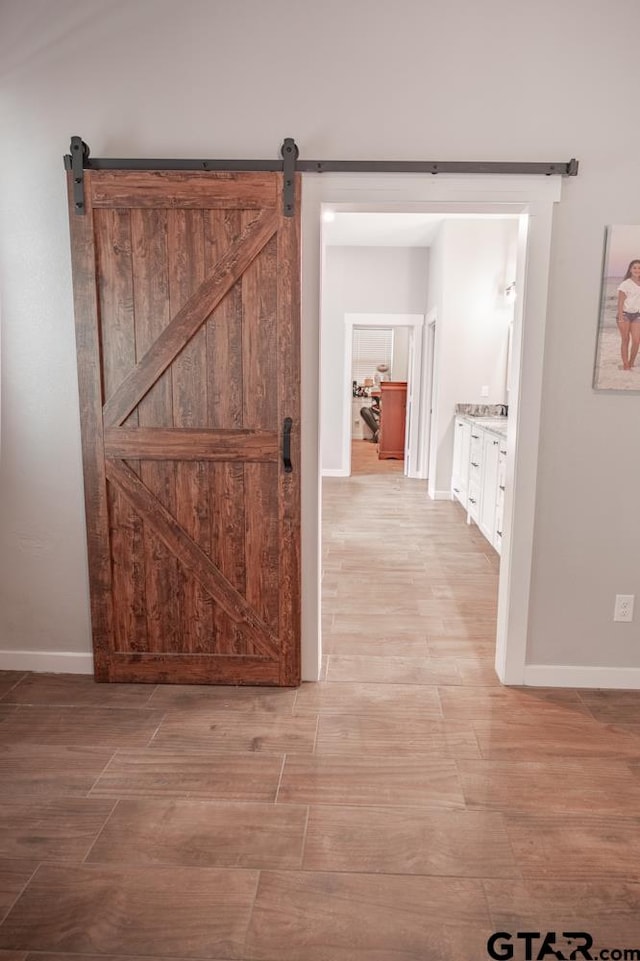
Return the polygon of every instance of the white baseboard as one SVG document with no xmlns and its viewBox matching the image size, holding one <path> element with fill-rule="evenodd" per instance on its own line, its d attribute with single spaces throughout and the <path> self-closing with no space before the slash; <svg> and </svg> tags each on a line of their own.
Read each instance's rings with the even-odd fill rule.
<svg viewBox="0 0 640 961">
<path fill-rule="evenodd" d="M 524 685 L 530 686 L 607 689 L 617 689 L 640 690 L 640 668 L 575 666 L 567 665 L 527 665 L 524 671 Z"/>
<path fill-rule="evenodd" d="M 0 670 L 27 671 L 46 673 L 93 674 L 93 655 L 89 653 L 59 652 L 29 651 L 0 651 Z"/>
<path fill-rule="evenodd" d="M 350 476 L 348 472 L 345 469 L 342 468 L 338 469 L 322 469 L 322 477 L 346 477 Z"/>
<path fill-rule="evenodd" d="M 428 493 L 430 498 L 434 500 L 452 500 L 451 490 L 436 490 L 432 492 L 430 490 Z"/>
</svg>

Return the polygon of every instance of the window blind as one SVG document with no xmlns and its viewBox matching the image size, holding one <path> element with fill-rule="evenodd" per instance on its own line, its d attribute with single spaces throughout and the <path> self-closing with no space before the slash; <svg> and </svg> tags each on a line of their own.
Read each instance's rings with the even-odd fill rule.
<svg viewBox="0 0 640 961">
<path fill-rule="evenodd" d="M 393 347 L 393 328 L 355 328 L 353 332 L 352 379 L 361 385 L 367 377 L 373 380 L 378 364 L 387 364 L 391 370 Z"/>
</svg>

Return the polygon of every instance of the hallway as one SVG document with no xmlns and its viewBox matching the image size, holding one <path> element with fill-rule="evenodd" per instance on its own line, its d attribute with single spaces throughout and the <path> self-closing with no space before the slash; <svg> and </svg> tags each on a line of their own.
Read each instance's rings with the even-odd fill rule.
<svg viewBox="0 0 640 961">
<path fill-rule="evenodd" d="M 353 476 L 324 480 L 324 680 L 293 690 L 95 684 L 85 676 L 0 673 L 0 961 L 61 961 L 68 958 L 167 958 L 272 961 L 482 961 L 491 932 L 512 932 L 516 959 L 525 955 L 515 932 L 532 931 L 562 931 L 591 932 L 596 948 L 640 948 L 640 693 L 502 688 L 493 671 L 498 558 L 475 527 L 468 527 L 458 504 L 426 499 L 423 482 L 404 479 L 400 462 L 371 463 L 373 444 L 356 452 Z"/>
</svg>

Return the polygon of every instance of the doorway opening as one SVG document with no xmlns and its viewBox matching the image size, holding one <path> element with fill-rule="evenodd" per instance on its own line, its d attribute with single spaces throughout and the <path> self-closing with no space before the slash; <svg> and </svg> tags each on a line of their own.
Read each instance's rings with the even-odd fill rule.
<svg viewBox="0 0 640 961">
<path fill-rule="evenodd" d="M 340 500 L 332 480 L 329 503 L 343 505 L 335 513 L 348 528 L 349 542 L 362 541 L 363 551 L 376 539 L 389 538 L 389 531 L 374 533 L 386 512 L 381 502 L 411 500 L 417 524 L 431 525 L 434 512 L 423 514 L 427 502 L 415 501 L 416 490 L 390 476 L 386 459 L 395 458 L 405 478 L 420 480 L 419 490 L 425 498 L 450 501 L 455 405 L 476 404 L 478 414 L 488 406 L 507 410 L 509 389 L 505 361 L 514 302 L 506 303 L 505 290 L 515 284 L 519 214 L 499 216 L 492 213 L 354 211 L 333 210 L 322 240 L 327 247 L 323 260 L 321 333 L 322 351 L 321 385 L 329 383 L 336 364 L 336 347 L 344 354 L 343 397 L 334 391 L 329 403 L 321 403 L 321 431 L 323 438 L 323 477 L 350 477 L 352 450 L 360 484 L 369 484 L 372 501 L 367 505 L 344 483 Z M 461 564 L 469 562 L 466 553 L 477 552 L 478 579 L 484 563 L 494 568 L 479 602 L 494 615 L 483 619 L 484 632 L 495 638 L 498 558 L 492 539 L 478 543 L 465 528 L 463 511 L 458 505 L 453 511 L 439 510 L 436 521 L 458 547 L 448 555 L 435 554 L 429 568 L 435 575 L 459 553 Z M 409 331 L 401 382 L 386 385 L 375 372 L 376 353 L 394 332 Z M 353 424 L 368 419 L 369 410 L 358 406 L 370 399 L 381 406 L 381 428 L 376 433 L 377 460 L 364 449 L 366 438 L 354 439 Z M 455 617 L 458 601 L 465 606 L 464 572 L 460 570 L 453 596 L 432 605 L 430 623 L 435 632 L 434 607 L 448 623 L 467 633 L 471 626 Z M 349 617 L 336 606 L 334 590 L 322 613 L 333 612 L 332 623 L 344 623 L 353 631 L 359 606 L 352 590 L 343 597 L 341 607 L 354 609 Z M 347 312 L 346 307 L 387 305 L 421 307 L 423 312 L 412 314 Z M 329 522 L 322 536 L 328 577 L 340 551 Z M 342 426 L 342 457 L 338 470 L 324 467 L 336 457 L 336 438 Z M 367 519 L 367 534 L 357 529 L 358 504 Z M 437 344 L 435 319 L 440 309 L 443 333 Z M 363 634 L 370 622 L 370 609 L 359 616 Z M 385 589 L 383 567 L 378 566 L 378 591 Z M 363 342 L 362 354 L 351 354 L 354 340 Z M 412 591 L 404 597 L 407 610 L 414 607 Z M 377 492 L 379 508 L 372 516 L 370 507 Z M 398 536 L 403 523 L 412 528 L 408 518 L 398 519 Z M 344 323 L 344 342 L 339 343 L 341 319 Z M 439 588 L 451 593 L 446 577 Z M 410 623 L 419 634 L 419 616 Z M 342 408 L 342 425 L 333 412 Z M 411 617 L 404 615 L 405 631 Z M 336 648 L 332 631 L 330 649 Z"/>
<path fill-rule="evenodd" d="M 352 441 L 364 438 L 355 436 L 354 426 L 361 404 L 378 403 L 386 382 L 395 383 L 406 383 L 405 420 L 402 442 L 404 476 L 419 477 L 418 445 L 420 433 L 419 400 L 424 315 L 420 314 L 374 313 L 345 313 L 344 318 L 344 374 L 346 389 L 342 417 L 342 462 L 340 468 L 326 476 L 349 476 L 351 472 Z M 388 364 L 384 351 L 379 349 L 379 355 L 388 371 L 376 374 L 375 365 L 378 355 L 372 355 L 371 364 L 354 363 L 354 344 L 358 333 L 389 331 L 391 344 Z"/>
<path fill-rule="evenodd" d="M 321 403 L 328 386 L 319 380 L 320 311 L 326 308 L 326 291 L 321 288 L 321 272 L 317 266 L 327 261 L 319 230 L 323 205 L 357 212 L 394 211 L 439 213 L 454 216 L 481 214 L 497 217 L 516 217 L 518 224 L 516 283 L 518 294 L 514 314 L 509 405 L 509 452 L 506 473 L 505 524 L 498 605 L 495 669 L 504 684 L 522 684 L 524 680 L 534 515 L 544 332 L 544 305 L 546 300 L 553 205 L 560 200 L 560 177 L 549 178 L 494 176 L 428 178 L 424 177 L 321 175 L 303 178 L 302 228 L 303 246 L 303 377 L 308 376 L 302 402 L 320 418 Z M 303 678 L 315 681 L 320 675 L 321 636 L 320 627 L 320 452 L 326 436 L 323 418 L 322 435 L 311 432 L 303 441 L 303 465 L 308 481 L 303 488 Z M 438 381 L 438 350 L 442 332 L 442 318 L 439 314 L 433 332 L 433 382 Z M 432 425 L 430 443 L 422 443 L 432 452 L 443 446 Z M 419 408 L 438 413 L 422 390 Z M 434 496 L 450 497 L 437 480 Z M 422 351 L 422 366 L 430 367 L 428 352 Z"/>
</svg>

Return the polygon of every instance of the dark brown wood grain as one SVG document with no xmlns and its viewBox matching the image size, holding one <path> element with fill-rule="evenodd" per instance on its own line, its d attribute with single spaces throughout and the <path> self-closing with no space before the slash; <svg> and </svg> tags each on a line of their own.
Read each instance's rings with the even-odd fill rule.
<svg viewBox="0 0 640 961">
<path fill-rule="evenodd" d="M 234 430 L 243 428 L 244 361 L 243 352 L 243 283 L 241 277 L 217 307 L 207 322 L 208 422 L 213 428 L 221 428 L 232 437 Z M 245 539 L 246 523 L 244 473 L 242 463 L 229 461 L 209 465 L 210 505 L 212 523 L 211 558 L 224 575 L 244 597 L 246 589 Z M 231 210 L 205 210 L 205 243 L 208 270 L 212 270 L 224 252 L 240 236 L 243 225 L 247 226 L 258 214 Z M 219 653 L 249 654 L 246 638 L 221 607 L 216 607 L 213 612 L 216 649 Z"/>
<path fill-rule="evenodd" d="M 83 216 L 77 216 L 74 208 L 72 175 L 70 171 L 67 178 L 68 184 L 69 214 L 77 361 L 84 483 L 84 488 L 95 674 L 97 679 L 106 680 L 108 670 L 107 657 L 113 639 L 113 617 L 111 567 L 109 547 L 109 518 L 106 479 L 102 449 L 102 397 L 95 253 L 92 210 L 88 208 Z"/>
<path fill-rule="evenodd" d="M 173 208 L 228 209 L 258 209 L 275 208 L 278 204 L 280 197 L 274 175 L 267 172 L 249 172 L 242 174 L 242 191 L 238 192 L 238 179 L 236 175 L 225 172 L 100 170 L 91 172 L 91 189 L 90 196 L 93 207 L 128 207 L 169 209 Z"/>
<path fill-rule="evenodd" d="M 300 557 L 300 461 L 301 457 L 300 384 L 300 214 L 298 206 L 296 216 L 289 218 L 281 217 L 278 233 L 277 303 L 278 307 L 278 401 L 280 422 L 286 417 L 292 417 L 291 446 L 292 473 L 279 472 L 279 532 L 281 541 L 290 546 L 279 554 L 279 632 L 281 648 L 281 685 L 299 685 L 301 676 L 301 606 L 299 585 L 301 576 Z M 301 177 L 296 175 L 296 197 L 301 195 Z"/>
<path fill-rule="evenodd" d="M 101 325 L 101 347 L 104 390 L 106 398 L 116 390 L 123 377 L 136 364 L 136 333 L 135 324 L 130 210 L 99 210 L 94 212 L 95 235 L 98 239 L 97 281 L 100 318 L 109 317 L 109 323 Z M 114 648 L 120 650 L 147 650 L 146 593 L 144 557 L 140 555 L 139 547 L 144 537 L 142 520 L 116 492 L 109 488 L 109 515 L 111 519 L 111 547 L 113 592 L 118 601 L 114 606 Z M 138 427 L 138 411 L 134 409 L 127 421 L 128 425 Z M 139 462 L 130 461 L 131 467 L 139 473 Z"/>
<path fill-rule="evenodd" d="M 145 516 L 148 524 L 171 552 L 218 602 L 233 619 L 242 621 L 243 627 L 250 636 L 256 651 L 267 656 L 276 656 L 278 648 L 277 637 L 256 613 L 254 609 L 232 586 L 176 522 L 174 518 L 158 499 L 151 493 L 134 473 L 121 462 L 109 461 L 107 465 L 107 477 L 130 501 L 137 510 Z"/>
<path fill-rule="evenodd" d="M 168 211 L 168 252 L 170 312 L 174 316 L 195 292 L 205 279 L 203 211 L 179 209 Z M 179 353 L 171 365 L 174 436 L 189 431 L 185 439 L 192 437 L 193 430 L 206 423 L 207 403 L 207 332 L 204 324 Z M 206 490 L 206 463 L 193 463 L 191 458 L 180 457 L 175 465 L 176 501 L 175 517 L 179 524 L 198 546 L 207 552 L 211 536 Z M 187 614 L 182 623 L 182 651 L 209 652 L 213 650 L 213 600 L 196 579 L 186 577 L 184 585 L 184 604 Z M 183 443 L 183 450 L 189 446 Z M 165 453 L 165 460 L 171 460 Z"/>
<path fill-rule="evenodd" d="M 144 357 L 163 334 L 170 322 L 171 314 L 169 283 L 169 251 L 168 220 L 170 211 L 132 209 L 131 214 L 137 359 Z M 161 539 L 145 523 L 144 536 L 144 557 L 148 650 L 180 651 L 184 649 L 184 576 L 181 567 Z M 169 369 L 163 371 L 149 387 L 137 408 L 141 428 L 173 428 L 173 371 Z M 176 488 L 175 463 L 169 461 L 141 460 L 140 479 L 174 517 L 176 510 Z M 140 651 L 142 645 L 133 638 L 130 649 Z"/>
<path fill-rule="evenodd" d="M 242 299 L 245 316 L 248 312 L 253 322 L 243 324 L 242 333 L 243 383 L 243 423 L 246 428 L 278 430 L 278 393 L 276 387 L 278 383 L 277 296 L 277 237 L 273 237 L 244 272 L 242 279 Z"/>
<path fill-rule="evenodd" d="M 263 685 L 276 686 L 280 684 L 280 670 L 279 661 L 271 657 L 252 655 L 181 653 L 178 665 L 175 655 L 169 653 L 147 654 L 119 654 L 112 658 L 110 665 L 110 676 L 113 681 L 158 684 L 175 684 L 178 675 L 180 684 L 200 685 Z"/>
<path fill-rule="evenodd" d="M 212 526 L 211 558 L 220 571 L 242 596 L 246 596 L 246 537 L 247 515 L 256 507 L 247 502 L 248 491 L 245 485 L 245 468 L 243 463 L 228 462 L 209 464 L 210 499 Z M 220 606 L 213 614 L 216 634 L 216 650 L 220 653 L 243 655 L 250 654 L 250 647 L 243 633 Z"/>
<path fill-rule="evenodd" d="M 177 504 L 176 519 L 189 538 L 210 558 L 211 520 L 208 495 L 208 463 L 202 460 L 192 461 L 178 461 L 176 465 L 176 500 Z M 185 577 L 184 594 L 186 615 L 183 626 L 184 643 L 182 648 L 192 653 L 210 654 L 217 651 L 214 629 L 214 613 L 218 606 L 213 598 L 202 586 L 196 578 Z"/>
<path fill-rule="evenodd" d="M 262 213 L 243 232 L 238 240 L 224 255 L 213 272 L 169 323 L 105 405 L 104 414 L 105 423 L 111 426 L 121 424 L 132 410 L 151 388 L 177 355 L 251 263 L 276 230 L 277 218 L 273 212 L 267 211 Z"/>
<path fill-rule="evenodd" d="M 278 498 L 278 478 L 279 465 L 263 464 L 246 464 L 244 470 L 246 509 L 245 535 L 246 579 L 246 598 L 259 615 L 274 631 L 278 631 L 279 611 L 279 555 L 282 546 L 279 537 Z"/>
<path fill-rule="evenodd" d="M 207 322 L 208 418 L 209 426 L 227 429 L 243 427 L 243 365 L 242 342 L 243 320 L 242 283 L 240 278 L 217 306 Z M 207 269 L 213 271 L 226 248 L 237 242 L 241 232 L 241 215 L 239 211 L 217 211 L 205 211 L 205 249 Z M 245 215 L 245 227 L 249 223 Z"/>
<path fill-rule="evenodd" d="M 106 396 L 103 414 L 105 426 L 109 424 L 108 412 L 110 404 L 117 397 L 123 386 L 170 323 L 171 317 L 169 296 L 167 256 L 167 211 L 157 210 L 148 211 L 134 209 L 130 211 L 132 243 L 132 256 L 136 349 L 135 365 L 126 369 L 114 394 Z M 173 427 L 171 403 L 172 397 L 171 372 L 164 369 L 148 383 L 137 405 L 139 426 L 156 427 Z M 107 316 L 102 319 L 102 327 L 110 326 L 112 319 Z"/>
<path fill-rule="evenodd" d="M 97 283 L 99 299 L 100 315 L 109 318 L 109 323 L 101 325 L 101 343 L 104 395 L 106 399 L 115 392 L 126 373 L 136 366 L 136 334 L 135 325 L 130 210 L 98 210 L 93 213 L 95 225 L 95 233 L 99 240 L 97 270 Z M 138 425 L 137 411 L 133 411 L 131 425 Z"/>
<path fill-rule="evenodd" d="M 120 651 L 144 651 L 149 649 L 147 622 L 147 588 L 144 523 L 141 517 L 113 486 L 108 487 L 111 524 L 110 546 L 112 561 L 112 573 L 113 595 L 115 600 L 113 620 L 114 626 L 113 649 Z"/>
<path fill-rule="evenodd" d="M 276 387 L 278 380 L 277 328 L 278 324 L 277 299 L 277 237 L 273 237 L 245 271 L 242 280 L 243 306 L 255 322 L 243 324 L 242 336 L 243 378 L 243 421 L 246 427 L 279 432 L 278 395 Z M 245 501 L 246 506 L 245 529 L 246 597 L 265 623 L 277 632 L 279 607 L 278 584 L 278 570 L 280 549 L 278 515 L 278 466 L 246 463 L 244 471 Z"/>
<path fill-rule="evenodd" d="M 170 313 L 174 317 L 196 292 L 205 280 L 203 211 L 199 210 L 169 210 L 167 247 Z M 176 428 L 193 428 L 206 424 L 207 396 L 207 371 L 206 328 L 201 326 L 171 362 L 173 423 Z"/>
<path fill-rule="evenodd" d="M 280 442 L 279 434 L 272 430 L 211 430 L 192 428 L 185 429 L 145 428 L 123 428 L 105 428 L 105 456 L 119 458 L 141 458 L 145 460 L 216 461 L 232 462 L 237 461 L 259 461 L 274 462 L 279 458 Z"/>
</svg>

